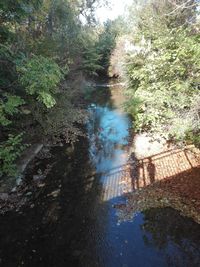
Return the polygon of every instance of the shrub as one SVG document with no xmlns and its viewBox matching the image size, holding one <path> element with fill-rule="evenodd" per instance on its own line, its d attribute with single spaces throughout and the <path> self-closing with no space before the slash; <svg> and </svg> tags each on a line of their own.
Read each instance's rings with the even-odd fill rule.
<svg viewBox="0 0 200 267">
<path fill-rule="evenodd" d="M 57 91 L 57 87 L 63 77 L 63 74 L 59 66 L 51 59 L 40 56 L 34 56 L 32 59 L 28 60 L 24 63 L 22 62 L 18 67 L 18 71 L 21 75 L 20 80 L 21 84 L 25 87 L 26 92 L 30 95 L 33 95 L 48 108 L 53 107 L 56 103 L 54 96 Z"/>
<path fill-rule="evenodd" d="M 10 134 L 7 140 L 1 143 L 0 144 L 0 166 L 1 164 L 0 173 L 0 177 L 4 176 L 2 175 L 12 176 L 16 175 L 17 171 L 16 170 L 16 163 L 15 165 L 16 160 L 21 154 L 25 147 L 25 145 L 22 145 L 22 134 L 16 135 L 15 136 Z"/>
</svg>

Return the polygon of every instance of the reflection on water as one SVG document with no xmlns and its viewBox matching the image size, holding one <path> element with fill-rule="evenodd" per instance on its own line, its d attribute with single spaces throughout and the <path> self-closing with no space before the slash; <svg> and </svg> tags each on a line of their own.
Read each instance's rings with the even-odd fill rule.
<svg viewBox="0 0 200 267">
<path fill-rule="evenodd" d="M 88 126 L 88 134 L 90 145 L 89 150 L 92 161 L 97 171 L 98 172 L 102 172 L 107 171 L 113 168 L 123 164 L 127 161 L 127 156 L 125 148 L 128 143 L 129 130 L 130 126 L 130 121 L 128 117 L 124 114 L 114 109 L 114 110 L 107 106 L 103 107 L 97 104 L 93 104 L 89 107 L 90 119 Z"/>
<path fill-rule="evenodd" d="M 112 207 L 117 203 L 122 203 L 126 200 L 122 196 L 110 199 L 106 202 L 100 200 L 95 215 L 95 226 L 93 235 L 91 237 L 95 246 L 97 262 L 95 266 L 104 267 L 130 267 L 134 266 L 138 267 L 175 266 L 200 266 L 200 229 L 199 225 L 188 219 L 184 218 L 177 212 L 171 209 L 152 209 L 142 213 L 138 213 L 135 217 L 133 221 L 119 224 L 117 218 L 115 209 Z M 94 167 L 97 172 L 101 172 L 108 171 L 127 162 L 127 146 L 131 123 L 130 118 L 121 110 L 122 99 L 122 95 L 119 88 L 112 88 L 111 95 L 112 105 L 106 101 L 102 103 L 95 102 L 89 106 L 90 118 L 88 125 L 89 147 L 90 157 Z M 151 174 L 152 181 L 155 175 L 155 169 L 153 163 L 149 159 L 148 169 Z M 101 179 L 103 188 L 103 180 L 108 178 L 103 176 Z M 183 234 L 186 230 L 188 234 Z"/>
<path fill-rule="evenodd" d="M 109 246 L 103 250 L 102 257 L 105 261 L 98 266 L 108 266 L 112 267 L 117 266 L 135 266 L 140 267 L 171 266 L 182 267 L 199 266 L 200 260 L 200 237 L 199 226 L 191 220 L 180 216 L 175 210 L 165 208 L 167 209 L 152 209 L 143 213 L 138 214 L 134 219 L 133 222 L 125 222 L 117 226 L 115 220 L 111 218 L 114 214 L 110 217 L 110 223 L 107 224 L 107 228 L 105 232 L 106 236 L 106 242 Z"/>
<path fill-rule="evenodd" d="M 195 223 L 190 219 L 181 217 L 175 210 L 168 208 L 163 209 L 153 209 L 143 212 L 143 218 L 144 222 L 142 223 L 141 227 L 143 234 L 143 239 L 145 243 L 148 247 L 155 248 L 165 253 L 166 264 L 169 266 L 200 266 L 200 236 L 199 225 Z"/>
<path fill-rule="evenodd" d="M 33 189 L 34 206 L 30 201 L 30 206 L 18 212 L 12 212 L 1 217 L 0 232 L 0 265 L 7 267 L 25 266 L 30 267 L 113 267 L 173 267 L 191 267 L 200 266 L 200 226 L 192 221 L 181 216 L 175 211 L 171 209 L 154 209 L 138 214 L 132 221 L 119 224 L 113 205 L 126 201 L 123 197 L 112 198 L 108 201 L 103 201 L 101 197 L 103 190 L 103 184 L 106 176 L 100 174 L 95 176 L 94 172 L 102 173 L 127 162 L 127 149 L 131 120 L 121 109 L 122 98 L 121 93 L 121 88 L 97 88 L 91 98 L 93 102 L 89 107 L 90 118 L 87 125 L 88 139 L 81 138 L 80 142 L 76 144 L 73 153 L 69 153 L 66 147 L 54 148 L 50 159 L 36 161 L 35 168 L 27 173 L 29 180 L 38 170 L 42 170 L 49 164 L 54 164 L 46 179 L 44 187 Z M 60 192 L 58 196 L 54 196 L 55 192 Z M 151 164 L 148 170 L 152 171 Z"/>
</svg>

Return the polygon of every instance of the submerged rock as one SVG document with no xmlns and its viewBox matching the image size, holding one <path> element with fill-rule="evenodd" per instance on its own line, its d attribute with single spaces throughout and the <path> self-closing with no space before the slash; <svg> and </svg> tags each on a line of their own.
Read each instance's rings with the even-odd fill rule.
<svg viewBox="0 0 200 267">
<path fill-rule="evenodd" d="M 36 181 L 42 180 L 46 177 L 43 175 L 33 175 L 33 180 Z"/>
<path fill-rule="evenodd" d="M 60 193 L 60 189 L 56 190 L 47 195 L 48 196 L 58 197 L 58 196 Z"/>
<path fill-rule="evenodd" d="M 5 201 L 9 199 L 9 194 L 7 193 L 0 193 L 0 200 L 1 200 Z"/>
</svg>

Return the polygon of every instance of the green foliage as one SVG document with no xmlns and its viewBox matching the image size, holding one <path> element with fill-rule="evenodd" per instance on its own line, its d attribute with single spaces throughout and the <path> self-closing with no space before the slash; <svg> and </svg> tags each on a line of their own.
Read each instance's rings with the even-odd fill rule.
<svg viewBox="0 0 200 267">
<path fill-rule="evenodd" d="M 15 73 L 13 61 L 13 54 L 11 50 L 9 45 L 6 45 L 0 44 L 0 84 L 1 88 L 5 88 L 11 84 L 13 83 L 15 77 Z"/>
<path fill-rule="evenodd" d="M 22 134 L 16 135 L 15 136 L 10 134 L 7 140 L 1 143 L 0 144 L 0 163 L 1 167 L 0 168 L 0 177 L 4 176 L 2 175 L 12 176 L 16 175 L 16 166 L 15 162 L 16 160 L 21 154 L 25 147 L 26 146 L 22 145 Z"/>
<path fill-rule="evenodd" d="M 79 102 L 81 102 L 82 93 L 78 86 L 84 83 L 78 81 L 80 76 L 83 82 L 83 74 L 95 75 L 98 70 L 102 68 L 99 63 L 101 56 L 96 48 L 96 43 L 98 39 L 98 34 L 96 26 L 94 23 L 94 10 L 101 0 L 80 0 L 76 1 L 70 0 L 0 0 L 0 7 L 0 116 L 1 146 L 0 159 L 2 166 L 1 170 L 1 175 L 14 175 L 15 162 L 21 151 L 20 144 L 22 140 L 20 133 L 22 127 L 26 133 L 24 139 L 27 142 L 34 142 L 42 137 L 45 140 L 65 140 L 68 142 L 75 139 L 81 132 L 79 129 L 85 118 L 85 112 L 79 108 Z M 83 24 L 80 18 L 85 19 Z M 74 87 L 75 82 L 79 85 Z"/>
<path fill-rule="evenodd" d="M 179 25 L 175 24 L 173 19 L 168 20 L 163 20 L 158 29 L 157 22 L 162 19 L 159 15 L 152 17 L 151 24 L 144 20 L 146 8 L 143 10 L 142 19 L 143 24 L 138 29 L 136 39 L 140 50 L 136 52 L 130 52 L 127 58 L 127 75 L 129 79 L 129 87 L 127 90 L 129 100 L 127 104 L 129 112 L 135 117 L 138 129 L 142 130 L 157 132 L 166 137 L 173 137 L 179 140 L 184 140 L 188 139 L 188 133 L 196 135 L 200 132 L 199 114 L 199 107 L 194 103 L 200 97 L 199 86 L 200 80 L 199 76 L 200 62 L 200 58 L 199 33 L 192 30 L 192 26 Z M 140 103 L 135 100 L 140 98 Z M 184 21 L 181 13 L 181 21 Z"/>
<path fill-rule="evenodd" d="M 5 126 L 6 126 L 12 123 L 12 122 L 10 119 L 11 116 L 19 112 L 19 111 L 18 107 L 25 103 L 24 102 L 24 101 L 21 97 L 13 95 L 5 94 L 3 98 L 4 99 L 0 99 L 0 125 Z"/>
<path fill-rule="evenodd" d="M 34 10 L 32 9 L 38 8 L 41 2 L 41 0 L 33 0 L 29 1 L 23 0 L 5 0 L 7 1 L 2 0 L 0 3 L 0 11 L 1 9 L 0 16 L 1 20 L 10 21 L 19 21 L 29 14 Z"/>
<path fill-rule="evenodd" d="M 99 64 L 100 58 L 101 60 L 101 55 L 99 55 L 95 48 L 91 46 L 86 48 L 83 53 L 83 60 L 82 69 L 88 74 L 92 76 L 93 75 L 97 75 L 97 71 L 105 69 Z"/>
<path fill-rule="evenodd" d="M 116 61 L 113 64 L 113 56 L 115 52 L 115 50 L 117 43 L 117 38 L 121 35 L 126 33 L 128 28 L 123 18 L 119 16 L 119 17 L 112 21 L 110 20 L 104 23 L 104 25 L 102 29 L 100 27 L 100 32 L 99 36 L 98 41 L 96 44 L 96 49 L 100 57 L 99 58 L 99 62 L 98 62 L 101 67 L 98 72 L 100 74 L 107 75 L 111 77 L 115 76 L 116 72 L 112 72 L 111 70 L 113 66 L 115 69 Z M 116 57 L 120 62 L 123 58 L 119 58 L 117 54 Z"/>
<path fill-rule="evenodd" d="M 48 108 L 53 107 L 56 103 L 54 96 L 57 91 L 57 87 L 63 77 L 61 70 L 57 64 L 53 60 L 39 56 L 35 56 L 24 64 L 18 67 L 18 70 L 21 75 L 20 80 L 21 84 L 25 87 L 26 91 L 28 94 L 37 96 L 37 100 L 41 102 Z"/>
<path fill-rule="evenodd" d="M 63 92 L 56 95 L 56 105 L 52 108 L 46 112 L 46 110 L 40 107 L 39 103 L 35 103 L 32 107 L 34 111 L 34 117 L 38 124 L 39 125 L 38 130 L 43 136 L 54 142 L 60 141 L 62 140 L 66 140 L 66 142 L 75 141 L 78 136 L 83 134 L 82 133 L 78 126 L 84 123 L 86 119 L 86 112 L 78 107 L 72 103 L 71 98 L 69 92 Z"/>
<path fill-rule="evenodd" d="M 100 56 L 99 63 L 102 67 L 104 71 L 102 72 L 106 74 L 108 70 L 110 63 L 110 57 L 113 50 L 115 46 L 116 42 L 115 43 L 116 39 L 118 33 L 116 28 L 114 22 L 110 21 L 107 21 L 105 24 L 103 29 L 99 37 L 99 39 L 97 45 L 97 49 L 98 53 Z"/>
</svg>

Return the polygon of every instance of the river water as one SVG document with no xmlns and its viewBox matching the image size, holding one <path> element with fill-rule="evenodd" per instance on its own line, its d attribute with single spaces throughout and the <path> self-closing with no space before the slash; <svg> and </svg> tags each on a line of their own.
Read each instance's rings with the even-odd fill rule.
<svg viewBox="0 0 200 267">
<path fill-rule="evenodd" d="M 106 199 L 104 187 L 107 182 L 109 171 L 127 163 L 132 123 L 130 117 L 124 113 L 122 107 L 123 99 L 120 86 L 114 87 L 100 87 L 92 93 L 88 109 L 90 117 L 86 126 L 87 137 L 81 137 L 72 151 L 69 147 L 56 147 L 52 149 L 50 158 L 44 159 L 36 159 L 34 166 L 27 171 L 27 178 L 31 179 L 35 173 L 44 171 L 49 166 L 53 166 L 42 185 L 34 188 L 32 192 L 27 194 L 30 205 L 20 210 L 8 213 L 1 217 L 0 232 L 0 266 L 10 267 L 23 266 L 31 267 L 35 266 L 54 267 L 152 267 L 176 266 L 191 267 L 200 266 L 200 226 L 191 220 L 183 217 L 176 211 L 170 208 L 160 209 L 153 209 L 137 214 L 132 221 L 118 222 L 115 205 L 126 201 L 120 191 L 115 194 L 107 194 Z"/>
</svg>

